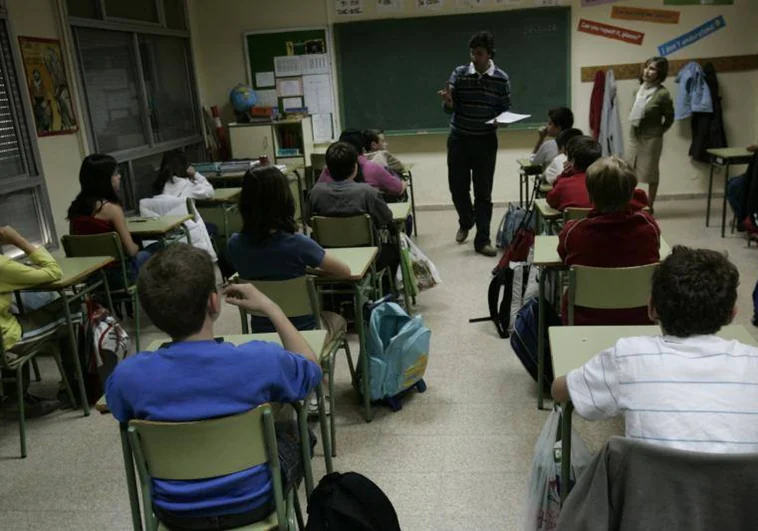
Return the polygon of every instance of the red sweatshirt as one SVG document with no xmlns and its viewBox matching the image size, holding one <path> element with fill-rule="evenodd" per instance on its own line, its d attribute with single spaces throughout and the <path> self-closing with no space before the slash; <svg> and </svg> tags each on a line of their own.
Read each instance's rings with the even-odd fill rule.
<svg viewBox="0 0 758 531">
<path fill-rule="evenodd" d="M 559 235 L 558 252 L 566 265 L 583 265 L 597 267 L 633 267 L 659 262 L 660 230 L 652 215 L 642 211 L 634 212 L 630 210 L 624 212 L 604 213 L 592 211 L 586 219 L 567 222 Z M 629 309 L 611 310 L 575 307 L 574 325 L 636 325 L 651 324 L 647 314 L 647 307 Z M 568 325 L 567 297 L 563 298 L 563 322 Z"/>
<path fill-rule="evenodd" d="M 578 173 L 573 173 L 569 171 L 559 175 L 554 184 L 553 189 L 546 195 L 546 201 L 551 207 L 562 211 L 569 207 L 584 208 L 593 208 L 588 192 L 586 188 L 586 173 L 582 172 Z M 640 210 L 648 206 L 648 197 L 644 190 L 640 189 L 635 189 L 630 206 L 633 211 Z"/>
</svg>

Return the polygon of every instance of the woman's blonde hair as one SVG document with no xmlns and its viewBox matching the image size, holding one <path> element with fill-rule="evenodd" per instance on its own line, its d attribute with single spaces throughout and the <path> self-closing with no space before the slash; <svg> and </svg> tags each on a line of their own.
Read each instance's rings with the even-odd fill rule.
<svg viewBox="0 0 758 531">
<path fill-rule="evenodd" d="M 637 183 L 635 171 L 626 161 L 617 156 L 603 157 L 590 165 L 586 173 L 586 186 L 590 199 L 594 205 L 595 209 L 601 212 L 611 212 L 623 210 L 627 208 L 633 196 Z"/>
</svg>

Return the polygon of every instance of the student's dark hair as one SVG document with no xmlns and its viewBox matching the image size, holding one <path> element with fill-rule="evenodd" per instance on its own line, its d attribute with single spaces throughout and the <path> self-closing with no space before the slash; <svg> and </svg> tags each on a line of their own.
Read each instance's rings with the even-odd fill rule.
<svg viewBox="0 0 758 531">
<path fill-rule="evenodd" d="M 637 184 L 637 178 L 634 170 L 629 164 L 619 157 L 615 156 L 600 158 L 588 167 L 586 174 L 586 187 L 591 201 L 598 212 L 616 212 L 628 209 Z"/>
<path fill-rule="evenodd" d="M 739 282 L 739 272 L 723 253 L 706 249 L 693 249 L 676 245 L 669 256 L 662 262 L 653 275 L 652 284 L 652 305 L 657 314 L 664 333 L 678 337 L 714 334 L 720 329 L 731 322 L 736 301 Z"/>
<path fill-rule="evenodd" d="M 572 162 L 575 169 L 581 172 L 585 172 L 587 168 L 602 156 L 602 150 L 600 144 L 589 136 L 582 135 L 571 139 L 567 145 L 567 159 Z"/>
<path fill-rule="evenodd" d="M 354 147 L 358 154 L 363 154 L 365 144 L 364 135 L 362 131 L 355 129 L 347 129 L 341 133 L 339 138 L 339 142 L 344 142 L 349 144 Z"/>
<path fill-rule="evenodd" d="M 288 233 L 294 233 L 298 230 L 295 220 L 295 202 L 286 176 L 276 166 L 265 166 L 251 169 L 245 174 L 239 201 L 239 208 L 243 221 L 242 232 L 254 241 L 260 241 L 270 237 L 272 231 L 280 231 Z"/>
<path fill-rule="evenodd" d="M 557 126 L 562 130 L 565 130 L 573 127 L 574 121 L 574 114 L 568 107 L 557 107 L 549 110 L 548 113 L 548 118 Z"/>
<path fill-rule="evenodd" d="M 579 129 L 575 128 L 563 129 L 557 136 L 555 140 L 558 148 L 561 149 L 565 149 L 569 141 L 573 138 L 583 135 L 583 131 Z"/>
<path fill-rule="evenodd" d="M 476 33 L 470 38 L 469 45 L 469 49 L 472 50 L 480 47 L 486 49 L 489 55 L 494 59 L 495 53 L 495 43 L 493 34 L 489 31 L 483 30 Z"/>
<path fill-rule="evenodd" d="M 206 251 L 183 243 L 175 243 L 155 253 L 141 268 L 138 276 L 137 287 L 140 304 L 152 322 L 174 340 L 181 340 L 200 331 L 204 323 L 208 310 L 208 297 L 216 291 L 214 267 L 210 257 Z"/>
<path fill-rule="evenodd" d="M 333 180 L 338 181 L 343 181 L 349 178 L 355 170 L 358 160 L 358 154 L 355 148 L 351 144 L 341 141 L 331 144 L 326 152 L 325 159 L 326 165 Z"/>
<path fill-rule="evenodd" d="M 370 152 L 372 143 L 376 142 L 376 143 L 380 142 L 380 135 L 384 134 L 384 131 L 380 129 L 367 129 L 363 131 L 364 144 L 364 148 L 366 152 Z"/>
<path fill-rule="evenodd" d="M 90 216 L 95 214 L 95 207 L 98 202 L 108 202 L 120 204 L 120 200 L 112 184 L 112 177 L 117 170 L 118 164 L 112 156 L 103 154 L 90 154 L 82 162 L 79 173 L 80 191 L 69 207 L 67 215 L 67 220 L 80 216 Z"/>
<path fill-rule="evenodd" d="M 185 153 L 180 149 L 176 149 L 165 153 L 162 159 L 161 166 L 157 175 L 153 183 L 153 192 L 157 195 L 162 194 L 166 183 L 171 180 L 174 176 L 182 178 L 188 178 L 187 170 L 190 165 Z"/>
<path fill-rule="evenodd" d="M 644 65 L 646 67 L 652 63 L 654 63 L 657 69 L 658 75 L 656 81 L 658 83 L 663 83 L 668 76 L 669 68 L 669 62 L 665 57 L 659 56 L 649 58 Z M 644 82 L 643 81 L 642 77 L 640 77 L 640 83 Z"/>
</svg>

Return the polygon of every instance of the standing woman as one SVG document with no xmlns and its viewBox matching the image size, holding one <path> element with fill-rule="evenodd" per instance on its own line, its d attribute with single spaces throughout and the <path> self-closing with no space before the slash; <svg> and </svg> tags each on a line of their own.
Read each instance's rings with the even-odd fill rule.
<svg viewBox="0 0 758 531">
<path fill-rule="evenodd" d="M 644 66 L 641 86 L 637 92 L 630 116 L 631 128 L 631 151 L 629 155 L 629 163 L 636 171 L 638 181 L 648 184 L 649 205 L 652 214 L 658 189 L 659 179 L 659 167 L 663 146 L 663 136 L 674 122 L 674 110 L 673 101 L 669 92 L 662 84 L 668 75 L 669 63 L 664 57 L 654 57 L 647 60 Z"/>
</svg>

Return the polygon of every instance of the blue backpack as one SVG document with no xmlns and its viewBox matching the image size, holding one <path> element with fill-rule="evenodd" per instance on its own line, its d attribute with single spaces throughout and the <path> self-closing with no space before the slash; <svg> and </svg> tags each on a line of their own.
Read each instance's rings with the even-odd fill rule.
<svg viewBox="0 0 758 531">
<path fill-rule="evenodd" d="M 415 386 L 419 392 L 424 392 L 426 387 L 423 377 L 427 365 L 430 346 L 431 332 L 424 324 L 423 319 L 419 314 L 411 318 L 397 303 L 384 302 L 375 306 L 371 312 L 367 342 L 369 361 L 371 400 L 387 400 L 391 408 L 397 412 L 402 406 L 396 396 Z"/>
<path fill-rule="evenodd" d="M 496 236 L 496 246 L 500 249 L 505 249 L 511 244 L 519 228 L 526 227 L 530 228 L 534 231 L 536 224 L 535 216 L 530 216 L 530 219 L 526 219 L 528 214 L 530 214 L 530 210 L 522 208 L 513 203 L 509 203 L 507 210 L 502 219 L 498 228 Z"/>
<path fill-rule="evenodd" d="M 538 350 L 537 346 L 538 340 L 538 314 L 539 308 L 538 297 L 529 300 L 517 314 L 513 331 L 510 337 L 510 342 L 512 349 L 534 381 L 538 381 Z M 544 343 L 545 347 L 544 356 L 544 383 L 547 387 L 553 383 L 553 377 L 552 360 L 548 332 L 550 326 L 561 326 L 561 320 L 551 305 L 544 300 L 545 307 L 545 318 Z"/>
</svg>

